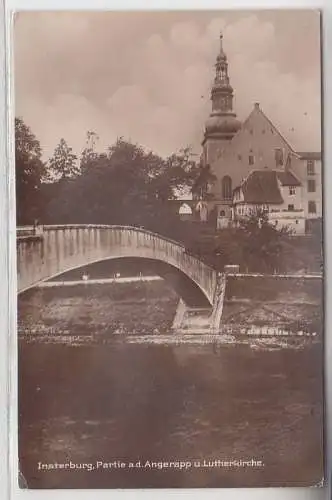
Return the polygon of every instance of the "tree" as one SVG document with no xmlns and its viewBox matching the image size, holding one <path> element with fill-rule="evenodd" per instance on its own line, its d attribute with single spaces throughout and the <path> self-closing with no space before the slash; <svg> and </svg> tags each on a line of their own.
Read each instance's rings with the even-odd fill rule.
<svg viewBox="0 0 332 500">
<path fill-rule="evenodd" d="M 81 154 L 80 161 L 80 170 L 83 174 L 95 161 L 98 157 L 98 153 L 96 151 L 96 145 L 99 140 L 98 135 L 92 131 L 88 131 L 86 137 L 86 145 Z"/>
<path fill-rule="evenodd" d="M 199 168 L 195 161 L 192 160 L 192 154 L 190 148 L 186 147 L 178 152 L 171 155 L 163 161 L 156 162 L 158 168 L 151 183 L 151 188 L 156 191 L 158 198 L 165 200 L 176 199 L 179 193 L 191 191 L 198 174 Z"/>
<path fill-rule="evenodd" d="M 293 232 L 286 227 L 278 229 L 269 222 L 268 212 L 259 210 L 250 216 L 240 220 L 239 227 L 235 234 L 236 241 L 239 248 L 241 248 L 243 263 L 248 270 L 255 272 L 270 272 L 279 271 L 282 266 L 283 251 L 285 242 L 289 241 L 289 237 Z"/>
<path fill-rule="evenodd" d="M 55 148 L 53 156 L 49 159 L 49 169 L 50 177 L 56 180 L 63 180 L 70 179 L 76 177 L 80 172 L 80 167 L 76 164 L 77 156 L 72 153 L 72 148 L 68 146 L 67 142 L 62 137 L 57 147 Z"/>
<path fill-rule="evenodd" d="M 179 221 L 177 215 L 172 212 L 168 199 L 174 197 L 174 191 L 191 182 L 194 177 L 195 166 L 190 158 L 189 152 L 185 150 L 164 159 L 138 145 L 125 141 L 121 136 L 108 150 L 106 154 L 99 154 L 94 151 L 92 155 L 88 155 L 88 161 L 80 176 L 63 182 L 48 207 L 49 221 L 56 223 L 90 223 L 125 224 L 143 226 L 152 230 L 174 236 Z"/>
<path fill-rule="evenodd" d="M 17 225 L 28 225 L 33 223 L 35 219 L 40 219 L 42 211 L 41 183 L 46 176 L 46 168 L 44 163 L 41 158 L 42 152 L 40 144 L 36 137 L 28 126 L 24 122 L 22 118 L 15 118 L 15 159 L 16 181 L 16 193 Z"/>
</svg>

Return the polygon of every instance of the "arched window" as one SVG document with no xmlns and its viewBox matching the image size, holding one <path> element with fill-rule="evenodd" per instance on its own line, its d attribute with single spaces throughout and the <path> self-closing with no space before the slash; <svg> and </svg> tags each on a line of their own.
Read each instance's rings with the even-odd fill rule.
<svg viewBox="0 0 332 500">
<path fill-rule="evenodd" d="M 225 210 L 220 210 L 220 217 L 225 217 L 226 213 L 225 215 Z"/>
<path fill-rule="evenodd" d="M 190 206 L 186 203 L 182 203 L 179 209 L 179 215 L 192 215 L 192 210 Z"/>
<path fill-rule="evenodd" d="M 232 198 L 232 181 L 230 177 L 226 175 L 226 176 L 223 177 L 221 183 L 221 187 L 222 199 L 227 200 L 231 200 Z"/>
</svg>

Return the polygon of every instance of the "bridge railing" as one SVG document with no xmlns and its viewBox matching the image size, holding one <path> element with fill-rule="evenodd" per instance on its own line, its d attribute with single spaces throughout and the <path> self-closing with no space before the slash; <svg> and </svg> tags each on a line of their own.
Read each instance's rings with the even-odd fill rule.
<svg viewBox="0 0 332 500">
<path fill-rule="evenodd" d="M 180 242 L 172 239 L 162 234 L 151 231 L 143 227 L 137 226 L 118 225 L 96 224 L 57 224 L 55 225 L 48 225 L 38 226 L 39 231 L 37 234 L 42 234 L 43 231 L 63 230 L 68 229 L 108 229 L 128 231 L 135 231 L 146 234 L 152 236 L 157 236 L 161 239 L 172 244 L 177 246 L 183 248 L 184 252 L 188 255 L 201 261 L 203 257 L 197 254 Z M 21 234 L 21 236 L 26 236 L 32 235 L 37 233 L 33 232 L 29 234 Z M 204 261 L 205 266 L 213 270 L 211 266 Z M 34 226 L 28 226 L 33 230 Z M 19 228 L 23 230 L 26 228 Z M 17 236 L 20 236 L 18 233 Z"/>
<path fill-rule="evenodd" d="M 32 226 L 18 226 L 16 230 L 16 233 L 18 237 L 21 236 L 26 236 L 33 235 L 34 233 L 34 227 Z"/>
<path fill-rule="evenodd" d="M 30 238 L 36 236 L 41 237 L 43 233 L 43 226 L 39 225 L 34 225 L 36 226 L 25 226 L 17 227 L 16 232 L 17 239 L 23 239 Z"/>
</svg>

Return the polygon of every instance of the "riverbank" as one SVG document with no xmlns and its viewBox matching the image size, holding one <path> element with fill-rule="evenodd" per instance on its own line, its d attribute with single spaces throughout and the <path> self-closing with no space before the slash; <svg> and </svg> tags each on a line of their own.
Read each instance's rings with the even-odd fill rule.
<svg viewBox="0 0 332 500">
<path fill-rule="evenodd" d="M 47 286 L 26 292 L 19 297 L 18 320 L 18 330 L 19 338 L 31 342 L 41 341 L 50 342 L 100 343 L 121 338 L 160 335 L 174 344 L 176 331 L 172 331 L 172 325 L 179 298 L 165 280 L 144 278 L 128 282 L 126 276 L 123 281 L 91 284 L 85 286 L 82 282 L 65 286 Z M 255 287 L 250 288 L 243 282 L 241 287 L 235 282 L 229 281 L 228 296 L 225 301 L 219 335 L 233 336 L 239 339 L 243 337 L 322 337 L 322 307 L 317 296 L 317 285 L 312 283 L 304 285 L 299 282 L 291 289 L 281 282 L 278 288 L 271 283 L 258 282 Z M 208 331 L 200 332 L 197 327 L 195 343 L 198 342 L 200 335 L 207 338 Z M 91 339 L 86 336 L 86 326 L 89 324 Z M 190 333 L 183 330 L 182 334 Z"/>
</svg>

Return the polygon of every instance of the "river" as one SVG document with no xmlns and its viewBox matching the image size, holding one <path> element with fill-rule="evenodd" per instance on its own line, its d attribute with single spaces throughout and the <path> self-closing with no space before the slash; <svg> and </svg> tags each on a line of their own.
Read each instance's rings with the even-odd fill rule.
<svg viewBox="0 0 332 500">
<path fill-rule="evenodd" d="M 244 486 L 317 485 L 322 477 L 322 363 L 323 357 L 321 336 L 262 344 L 256 339 L 205 342 L 201 335 L 188 337 L 186 342 L 172 342 L 177 335 L 169 330 L 179 297 L 163 281 L 142 283 L 59 287 L 32 290 L 19 296 L 19 454 L 22 486 L 33 488 L 237 487 Z M 160 336 L 165 340 L 158 343 L 143 340 Z"/>
</svg>

